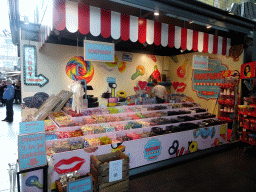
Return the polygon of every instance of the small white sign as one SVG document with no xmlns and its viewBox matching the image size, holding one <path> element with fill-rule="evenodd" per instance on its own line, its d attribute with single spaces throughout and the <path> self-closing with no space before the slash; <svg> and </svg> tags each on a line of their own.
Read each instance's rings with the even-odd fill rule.
<svg viewBox="0 0 256 192">
<path fill-rule="evenodd" d="M 117 181 L 122 179 L 122 170 L 123 160 L 121 159 L 122 160 L 110 161 L 109 164 L 109 182 Z"/>
</svg>

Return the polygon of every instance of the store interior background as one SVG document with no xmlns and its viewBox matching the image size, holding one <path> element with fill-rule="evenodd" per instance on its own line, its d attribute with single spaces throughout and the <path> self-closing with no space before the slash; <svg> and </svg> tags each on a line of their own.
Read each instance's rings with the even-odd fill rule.
<svg viewBox="0 0 256 192">
<path fill-rule="evenodd" d="M 232 57 L 206 53 L 196 52 L 192 53 L 177 55 L 178 61 L 176 64 L 170 56 L 156 56 L 156 62 L 155 62 L 145 54 L 139 53 L 132 53 L 132 62 L 126 62 L 126 69 L 123 73 L 119 72 L 118 67 L 109 67 L 103 62 L 92 62 L 94 69 L 94 76 L 92 80 L 89 84 L 93 87 L 94 91 L 88 91 L 88 95 L 94 95 L 94 97 L 98 97 L 100 106 L 103 104 L 106 105 L 107 101 L 101 97 L 102 93 L 106 91 L 108 87 L 107 81 L 107 77 L 115 77 L 116 79 L 117 87 L 115 91 L 126 91 L 128 96 L 135 94 L 134 87 L 137 85 L 138 81 L 147 81 L 154 70 L 156 64 L 161 74 L 164 73 L 169 77 L 171 82 L 184 82 L 187 86 L 183 93 L 187 96 L 193 98 L 194 102 L 200 104 L 203 108 L 207 108 L 212 114 L 216 103 L 216 99 L 207 100 L 198 97 L 196 92 L 192 88 L 192 76 L 193 72 L 192 65 L 194 55 L 201 55 L 208 56 L 212 59 L 219 59 L 221 63 L 227 66 L 229 70 L 236 70 L 240 71 L 241 64 L 243 63 L 243 54 L 240 56 L 238 61 L 234 61 Z M 67 62 L 74 56 L 83 56 L 84 52 L 82 47 L 71 46 L 46 43 L 42 49 L 37 54 L 37 73 L 45 75 L 49 79 L 49 83 L 42 87 L 27 86 L 22 83 L 22 98 L 33 96 L 36 92 L 44 92 L 50 95 L 54 94 L 56 95 L 62 90 L 69 90 L 68 86 L 73 82 L 66 74 L 65 70 Z M 131 76 L 136 72 L 136 68 L 139 64 L 145 67 L 145 74 L 131 81 Z M 178 77 L 177 73 L 177 69 L 184 63 L 185 59 L 188 59 L 188 64 L 186 68 L 186 75 L 182 78 Z M 37 42 L 29 41 L 22 41 L 21 48 L 21 55 L 23 55 L 22 48 L 25 43 L 39 47 Z M 123 52 L 116 51 L 116 54 L 119 64 L 122 60 L 122 56 Z M 175 93 L 175 90 L 171 86 L 171 93 Z M 29 111 L 33 113 L 36 109 L 30 109 Z M 217 113 L 218 109 L 214 111 Z"/>
</svg>

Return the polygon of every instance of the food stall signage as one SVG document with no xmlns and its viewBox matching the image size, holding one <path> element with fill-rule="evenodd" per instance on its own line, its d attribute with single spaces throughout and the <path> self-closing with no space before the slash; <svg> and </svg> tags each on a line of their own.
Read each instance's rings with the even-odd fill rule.
<svg viewBox="0 0 256 192">
<path fill-rule="evenodd" d="M 88 176 L 90 177 L 83 178 L 78 180 L 72 181 L 67 184 L 68 187 L 67 188 L 68 190 L 66 191 L 71 192 L 90 192 L 94 191 L 92 189 L 92 176 Z"/>
<path fill-rule="evenodd" d="M 44 122 L 45 121 L 34 121 L 30 122 L 20 122 L 19 125 L 20 130 L 19 133 L 22 134 L 26 134 L 39 132 L 43 132 L 45 131 Z"/>
<path fill-rule="evenodd" d="M 45 77 L 45 76 L 41 74 L 37 75 L 37 59 L 36 50 L 36 46 L 28 45 L 24 45 L 23 54 L 24 59 L 23 62 L 24 84 L 26 85 L 33 86 L 37 86 L 42 87 L 48 83 L 49 81 L 49 79 Z"/>
<path fill-rule="evenodd" d="M 24 170 L 36 167 L 42 166 L 47 164 L 46 159 L 46 154 L 45 137 L 45 133 L 36 133 L 38 134 L 33 134 L 19 135 L 18 140 L 19 163 L 20 169 L 20 170 Z"/>
<path fill-rule="evenodd" d="M 89 61 L 93 61 L 110 62 L 114 62 L 114 58 L 115 48 L 114 43 L 109 43 L 93 41 L 84 40 L 84 60 Z"/>
<path fill-rule="evenodd" d="M 193 58 L 193 69 L 208 70 L 208 56 L 194 55 Z"/>
<path fill-rule="evenodd" d="M 193 89 L 197 94 L 199 98 L 203 98 L 207 100 L 211 99 L 215 99 L 218 97 L 219 91 L 219 86 L 222 82 L 223 77 L 222 72 L 228 70 L 227 66 L 222 64 L 221 64 L 220 60 L 216 59 L 209 59 L 208 68 L 208 70 L 194 69 L 193 70 L 193 74 L 192 78 L 193 84 Z"/>
</svg>

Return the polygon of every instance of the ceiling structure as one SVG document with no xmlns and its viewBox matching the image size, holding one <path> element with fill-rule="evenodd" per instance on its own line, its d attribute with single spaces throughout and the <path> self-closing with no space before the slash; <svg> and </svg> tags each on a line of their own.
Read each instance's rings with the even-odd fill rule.
<svg viewBox="0 0 256 192">
<path fill-rule="evenodd" d="M 253 31 L 255 26 L 255 22 L 235 15 L 231 15 L 227 12 L 197 1 L 187 0 L 181 0 L 177 1 L 171 0 L 159 0 L 155 1 L 149 0 L 80 0 L 89 5 L 101 8 L 108 9 L 112 11 L 123 13 L 130 15 L 173 25 L 194 30 L 196 30 L 210 34 L 226 37 L 232 39 L 232 45 L 239 44 L 243 44 L 249 41 L 251 43 L 246 37 L 251 35 L 251 31 Z M 78 32 L 74 33 L 71 33 L 65 29 L 61 31 L 53 30 L 48 38 L 46 42 L 51 43 L 78 46 L 83 47 L 83 39 L 115 43 L 115 47 L 117 51 L 136 52 L 158 55 L 176 55 L 191 52 L 186 50 L 182 53 L 179 49 L 160 46 L 150 45 L 146 43 L 142 44 L 138 42 L 124 41 L 121 38 L 116 40 L 110 37 L 105 39 L 101 36 L 95 37 L 90 34 L 84 35 Z M 28 26 L 24 25 L 21 25 L 26 33 L 37 33 L 39 29 L 31 30 L 32 29 L 27 30 Z M 161 14 L 158 16 L 154 16 L 154 11 L 157 11 Z M 206 28 L 206 23 L 212 26 L 210 29 Z M 71 0 L 77 2 L 79 0 Z M 38 29 L 38 26 L 33 27 Z"/>
</svg>

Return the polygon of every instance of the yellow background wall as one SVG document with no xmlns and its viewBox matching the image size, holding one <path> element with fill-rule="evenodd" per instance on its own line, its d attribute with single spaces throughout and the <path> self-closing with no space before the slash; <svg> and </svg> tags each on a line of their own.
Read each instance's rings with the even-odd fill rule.
<svg viewBox="0 0 256 192">
<path fill-rule="evenodd" d="M 103 99 L 101 99 L 101 94 L 106 91 L 108 86 L 106 81 L 107 77 L 116 77 L 117 87 L 116 92 L 121 90 L 127 92 L 127 95 L 135 95 L 134 88 L 139 80 L 147 81 L 154 69 L 154 65 L 157 65 L 160 72 L 162 73 L 162 70 L 169 70 L 164 72 L 170 77 L 171 82 L 175 81 L 182 82 L 187 84 L 184 94 L 193 98 L 195 102 L 200 104 L 204 108 L 208 108 L 211 113 L 216 101 L 214 100 L 208 100 L 198 98 L 196 94 L 192 89 L 192 67 L 193 55 L 206 55 L 212 58 L 221 60 L 221 63 L 227 65 L 230 70 L 239 70 L 242 63 L 242 55 L 238 61 L 234 63 L 233 59 L 225 56 L 202 53 L 193 53 L 178 55 L 178 63 L 176 63 L 168 56 L 163 57 L 161 56 L 156 56 L 158 62 L 155 62 L 145 54 L 136 53 L 132 53 L 132 62 L 126 62 L 127 68 L 124 73 L 120 73 L 117 67 L 112 68 L 101 62 L 92 62 L 95 70 L 93 80 L 88 84 L 93 86 L 94 90 L 87 93 L 99 98 L 100 104 L 107 102 Z M 41 88 L 37 86 L 25 86 L 23 82 L 23 73 L 22 76 L 22 98 L 32 96 L 38 92 L 45 92 L 49 94 L 57 94 L 62 90 L 69 90 L 68 86 L 72 83 L 72 80 L 66 75 L 65 70 L 66 65 L 70 58 L 77 55 L 79 56 L 83 56 L 83 48 L 77 48 L 73 46 L 69 46 L 52 44 L 45 44 L 42 50 L 37 53 L 37 73 L 45 75 L 49 79 L 49 83 Z M 181 66 L 186 58 L 188 59 L 188 64 L 186 70 L 186 74 L 184 78 L 179 78 L 177 75 L 177 70 L 179 66 Z M 139 77 L 135 80 L 131 80 L 132 74 L 136 72 L 136 67 L 139 65 L 143 65 L 146 71 L 145 75 Z M 120 62 L 122 57 L 122 52 L 115 52 Z M 26 41 L 22 41 L 21 47 L 23 44 L 30 44 Z M 29 42 L 33 45 L 38 45 L 37 42 Z M 172 93 L 174 93 L 174 89 L 172 87 Z M 23 51 L 23 46 L 20 50 Z"/>
<path fill-rule="evenodd" d="M 225 64 L 228 68 L 230 70 L 238 70 L 240 73 L 241 64 L 243 64 L 242 60 L 243 56 L 240 56 L 239 60 L 235 63 L 231 57 L 230 57 L 205 53 L 196 52 L 198 53 L 191 53 L 182 55 L 178 55 L 178 63 L 175 63 L 171 58 L 169 66 L 170 68 L 169 75 L 170 77 L 172 82 L 176 81 L 177 82 L 182 82 L 188 85 L 183 93 L 187 96 L 194 98 L 194 102 L 199 103 L 203 108 L 207 108 L 211 113 L 213 112 L 216 101 L 217 100 L 208 100 L 199 98 L 196 93 L 192 88 L 193 87 L 192 83 L 193 68 L 192 70 L 193 55 L 198 55 L 209 56 L 209 58 L 215 59 L 219 59 L 221 62 L 221 64 Z M 177 72 L 178 67 L 182 65 L 186 58 L 188 59 L 188 64 L 186 70 L 186 75 L 182 78 L 178 77 Z M 174 90 L 172 87 L 172 92 L 174 92 Z"/>
</svg>

